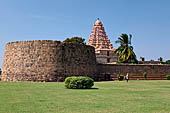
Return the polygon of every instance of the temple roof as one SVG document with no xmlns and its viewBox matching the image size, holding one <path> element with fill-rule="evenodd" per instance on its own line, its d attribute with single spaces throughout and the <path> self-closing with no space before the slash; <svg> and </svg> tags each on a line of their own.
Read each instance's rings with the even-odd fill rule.
<svg viewBox="0 0 170 113">
<path fill-rule="evenodd" d="M 99 18 L 98 18 L 96 22 L 93 24 L 97 26 L 97 25 L 101 26 L 99 25 L 103 25 Z"/>
<path fill-rule="evenodd" d="M 100 19 L 96 19 L 98 20 L 95 22 L 91 32 L 90 35 L 87 45 L 91 45 L 91 46 L 95 47 L 95 50 L 103 50 L 101 49 L 115 50 L 115 49 L 112 45 L 109 38 L 108 37 L 103 26 L 102 21 L 101 23 Z"/>
</svg>

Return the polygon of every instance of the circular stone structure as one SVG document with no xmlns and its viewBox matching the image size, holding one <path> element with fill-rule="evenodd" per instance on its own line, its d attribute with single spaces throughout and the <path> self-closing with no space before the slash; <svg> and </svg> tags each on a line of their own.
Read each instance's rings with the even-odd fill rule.
<svg viewBox="0 0 170 113">
<path fill-rule="evenodd" d="M 7 44 L 6 45 L 5 51 L 2 68 L 2 81 L 62 81 L 68 76 L 88 76 L 94 78 L 96 73 L 96 61 L 95 50 L 93 47 L 85 45 L 66 43 L 50 40 L 36 40 L 34 41 L 23 41 L 11 42 Z"/>
</svg>

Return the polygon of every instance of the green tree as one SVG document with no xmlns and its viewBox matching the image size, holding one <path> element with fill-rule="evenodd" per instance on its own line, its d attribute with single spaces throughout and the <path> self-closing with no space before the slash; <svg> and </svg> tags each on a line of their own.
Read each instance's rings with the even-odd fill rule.
<svg viewBox="0 0 170 113">
<path fill-rule="evenodd" d="M 65 40 L 63 41 L 65 42 L 77 44 L 85 44 L 84 40 L 85 42 L 85 39 L 81 37 L 71 37 L 73 38 L 68 38 Z"/>
<path fill-rule="evenodd" d="M 168 61 L 164 62 L 164 64 L 170 64 L 170 60 L 166 60 Z"/>
<path fill-rule="evenodd" d="M 129 37 L 127 34 L 121 34 L 120 38 L 119 36 L 118 39 L 119 40 L 115 41 L 116 45 L 117 43 L 121 45 L 115 50 L 117 51 L 115 51 L 118 56 L 118 62 L 121 63 L 136 63 L 138 62 L 136 58 L 136 56 L 133 50 L 133 46 L 131 46 L 131 40 L 132 36 L 130 33 Z"/>
<path fill-rule="evenodd" d="M 163 62 L 163 58 L 161 57 L 157 59 L 159 60 L 157 61 Z"/>
</svg>

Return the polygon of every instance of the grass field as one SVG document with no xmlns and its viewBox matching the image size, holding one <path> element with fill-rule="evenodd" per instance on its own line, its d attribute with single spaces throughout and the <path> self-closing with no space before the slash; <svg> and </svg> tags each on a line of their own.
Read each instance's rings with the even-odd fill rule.
<svg viewBox="0 0 170 113">
<path fill-rule="evenodd" d="M 80 90 L 64 89 L 64 83 L 44 83 L 22 82 L 15 83 L 9 82 L 0 82 L 0 113 L 170 113 L 170 81 L 164 81 L 166 80 L 158 81 L 139 81 L 130 81 L 127 83 L 124 81 L 96 82 L 93 89 Z"/>
</svg>

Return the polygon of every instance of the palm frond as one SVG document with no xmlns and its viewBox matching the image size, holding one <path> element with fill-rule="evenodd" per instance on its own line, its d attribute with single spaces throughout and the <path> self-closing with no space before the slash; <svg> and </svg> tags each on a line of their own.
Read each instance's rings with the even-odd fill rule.
<svg viewBox="0 0 170 113">
<path fill-rule="evenodd" d="M 137 61 L 135 53 L 133 51 L 133 46 L 131 46 L 131 40 L 132 36 L 130 33 L 129 36 L 126 34 L 121 34 L 117 41 L 115 41 L 115 43 L 119 43 L 120 45 L 116 50 L 115 52 L 118 56 L 119 54 L 118 58 L 118 62 L 125 63 L 136 63 Z"/>
</svg>

